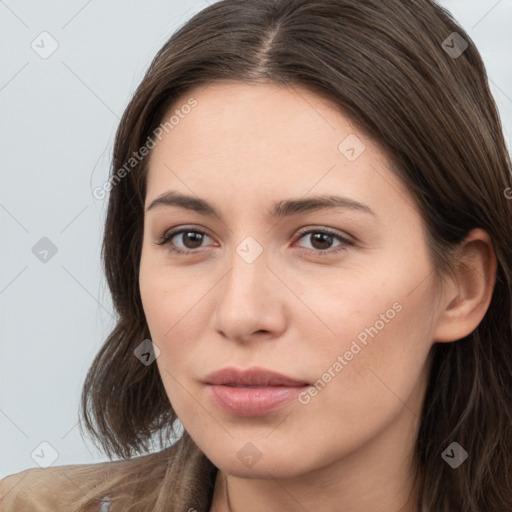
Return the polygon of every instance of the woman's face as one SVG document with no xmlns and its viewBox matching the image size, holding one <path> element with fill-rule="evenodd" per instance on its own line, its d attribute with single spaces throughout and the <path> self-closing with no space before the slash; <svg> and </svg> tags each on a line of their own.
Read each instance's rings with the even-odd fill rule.
<svg viewBox="0 0 512 512">
<path fill-rule="evenodd" d="M 325 101 L 311 92 L 268 84 L 250 85 L 228 82 L 194 89 L 172 107 L 178 111 L 174 127 L 165 131 L 151 153 L 147 186 L 144 235 L 140 269 L 140 291 L 152 340 L 161 352 L 156 362 L 172 406 L 191 437 L 217 467 L 231 474 L 248 477 L 295 476 L 336 464 L 379 456 L 384 466 L 406 457 L 414 442 L 427 376 L 427 357 L 434 339 L 441 304 L 428 257 L 423 222 L 408 191 L 392 171 L 383 151 Z M 278 381 L 241 382 L 214 386 L 205 382 L 212 372 L 229 367 L 243 371 L 254 367 L 277 372 L 297 381 L 294 385 L 278 386 Z M 158 244 L 169 231 L 185 231 Z M 197 102 L 194 108 L 183 107 L 192 96 Z M 168 193 L 167 201 L 153 202 Z M 171 249 L 192 251 L 186 255 Z M 312 207 L 322 200 L 325 207 Z"/>
</svg>

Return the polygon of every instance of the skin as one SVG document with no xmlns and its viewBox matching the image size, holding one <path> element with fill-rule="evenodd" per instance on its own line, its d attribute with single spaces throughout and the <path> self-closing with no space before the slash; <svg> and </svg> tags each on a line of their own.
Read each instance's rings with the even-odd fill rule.
<svg viewBox="0 0 512 512">
<path fill-rule="evenodd" d="M 150 156 L 145 208 L 162 193 L 173 190 L 208 200 L 221 214 L 224 220 L 174 206 L 158 206 L 146 212 L 139 281 L 145 314 L 154 344 L 161 350 L 157 363 L 169 400 L 182 423 L 201 450 L 219 469 L 211 511 L 257 512 L 311 510 L 355 512 L 417 511 L 411 499 L 412 456 L 428 374 L 430 349 L 434 342 L 452 342 L 472 332 L 485 314 L 491 298 L 496 262 L 487 232 L 475 228 L 461 246 L 461 271 L 441 285 L 435 279 L 427 250 L 423 220 L 404 184 L 391 170 L 385 151 L 361 132 L 327 100 L 302 88 L 286 88 L 270 83 L 254 85 L 226 82 L 195 88 L 173 105 L 174 110 L 193 96 L 199 104 L 157 143 Z M 226 366 L 267 368 L 313 384 L 330 369 L 333 377 L 306 405 L 295 400 L 271 414 L 249 419 L 225 413 L 210 400 L 202 380 L 210 373 Z M 341 208 L 322 209 L 275 220 L 267 214 L 274 201 L 335 192 L 368 205 L 377 215 Z M 361 349 L 338 373 L 332 365 L 349 350 L 354 339 L 397 303 L 402 307 Z M 364 151 L 352 162 L 337 147 L 351 133 L 366 145 Z M 164 245 L 156 245 L 164 233 L 178 226 L 207 232 L 202 241 L 180 234 Z M 235 249 L 251 235 L 264 251 L 250 264 Z M 312 234 L 301 236 L 303 228 L 329 229 L 353 241 L 349 246 L 335 238 L 319 243 Z M 249 442 L 256 447 L 261 457 L 251 468 L 236 455 Z M 196 252 L 184 255 L 170 252 L 171 245 Z"/>
</svg>

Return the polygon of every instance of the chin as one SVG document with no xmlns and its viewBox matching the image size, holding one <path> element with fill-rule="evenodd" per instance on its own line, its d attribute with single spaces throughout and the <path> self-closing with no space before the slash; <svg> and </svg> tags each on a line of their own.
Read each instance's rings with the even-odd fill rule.
<svg viewBox="0 0 512 512">
<path fill-rule="evenodd" d="M 204 452 L 215 466 L 225 473 L 231 475 L 242 478 L 257 479 L 271 479 L 275 478 L 282 479 L 291 478 L 314 469 L 311 464 L 311 460 L 305 465 L 306 460 L 298 450 L 291 451 L 284 449 L 280 451 L 273 447 L 264 448 L 263 441 L 259 443 L 260 449 L 250 442 L 242 443 L 241 449 L 237 445 L 232 451 L 228 448 L 218 452 Z"/>
</svg>

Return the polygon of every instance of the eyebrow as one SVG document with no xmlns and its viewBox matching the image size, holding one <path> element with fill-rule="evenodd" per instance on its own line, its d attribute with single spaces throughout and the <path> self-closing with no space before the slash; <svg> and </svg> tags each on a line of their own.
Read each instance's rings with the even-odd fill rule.
<svg viewBox="0 0 512 512">
<path fill-rule="evenodd" d="M 280 218 L 291 216 L 324 209 L 337 208 L 342 208 L 369 214 L 378 219 L 378 215 L 368 206 L 355 200 L 345 197 L 333 195 L 323 194 L 297 199 L 289 199 L 276 202 L 268 212 L 271 217 Z M 150 203 L 146 210 L 148 212 L 158 207 L 170 207 L 174 206 L 193 211 L 203 215 L 211 216 L 215 216 L 224 221 L 221 215 L 214 206 L 201 198 L 187 195 L 173 191 L 167 191 L 159 196 Z"/>
</svg>

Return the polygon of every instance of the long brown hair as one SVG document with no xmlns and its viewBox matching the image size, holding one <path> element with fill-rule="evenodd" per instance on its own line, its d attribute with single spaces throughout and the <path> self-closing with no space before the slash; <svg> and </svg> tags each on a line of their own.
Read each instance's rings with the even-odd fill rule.
<svg viewBox="0 0 512 512">
<path fill-rule="evenodd" d="M 451 343 L 435 343 L 432 349 L 432 365 L 415 453 L 418 476 L 418 508 L 424 511 L 504 512 L 512 509 L 512 310 L 511 298 L 512 248 L 511 163 L 497 109 L 490 91 L 484 64 L 472 40 L 446 10 L 429 0 L 222 0 L 202 10 L 176 31 L 155 57 L 123 116 L 116 136 L 102 254 L 104 269 L 119 320 L 92 364 L 83 387 L 81 410 L 85 427 L 109 455 L 125 458 L 151 451 L 151 442 L 158 435 L 161 449 L 169 445 L 177 417 L 168 400 L 156 364 L 145 366 L 134 355 L 134 348 L 150 336 L 142 307 L 138 283 L 143 227 L 147 156 L 125 166 L 155 134 L 166 112 L 193 87 L 217 81 L 234 80 L 249 83 L 270 81 L 284 85 L 304 87 L 331 100 L 357 127 L 387 152 L 396 172 L 408 186 L 428 229 L 428 245 L 435 272 L 441 279 L 452 271 L 454 250 L 472 228 L 479 227 L 490 233 L 497 262 L 497 275 L 491 303 L 481 324 L 465 338 Z M 453 470 L 440 455 L 455 440 L 470 453 L 468 461 Z M 147 489 L 137 502 L 150 508 L 156 494 Z M 159 458 L 141 457 L 145 465 L 162 464 Z M 184 457 L 177 462 L 184 467 L 190 462 Z"/>
</svg>

